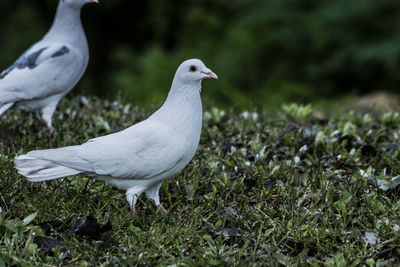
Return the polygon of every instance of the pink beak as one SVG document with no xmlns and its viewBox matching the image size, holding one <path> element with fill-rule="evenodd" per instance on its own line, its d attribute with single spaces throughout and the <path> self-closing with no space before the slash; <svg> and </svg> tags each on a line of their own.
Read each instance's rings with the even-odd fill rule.
<svg viewBox="0 0 400 267">
<path fill-rule="evenodd" d="M 214 73 L 211 71 L 207 72 L 204 72 L 204 74 L 205 74 L 209 77 L 207 78 L 218 79 L 218 76 Z"/>
<path fill-rule="evenodd" d="M 97 0 L 91 0 L 92 3 L 97 3 L 98 5 L 99 1 Z"/>
</svg>

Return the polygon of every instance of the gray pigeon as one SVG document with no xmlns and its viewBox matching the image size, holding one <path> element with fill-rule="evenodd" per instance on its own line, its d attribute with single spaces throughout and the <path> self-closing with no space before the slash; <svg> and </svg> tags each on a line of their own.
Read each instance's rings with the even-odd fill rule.
<svg viewBox="0 0 400 267">
<path fill-rule="evenodd" d="M 40 111 L 42 118 L 46 124 L 51 134 L 54 130 L 52 123 L 52 118 L 59 101 L 75 86 L 82 76 L 88 64 L 89 54 L 87 40 L 81 23 L 80 14 L 81 8 L 87 3 L 93 2 L 98 4 L 98 0 L 60 0 L 58 6 L 57 12 L 52 27 L 43 38 L 24 52 L 16 62 L 0 74 L 0 116 L 11 107 L 29 111 Z"/>
<path fill-rule="evenodd" d="M 162 107 L 147 119 L 120 132 L 93 139 L 81 145 L 53 149 L 33 151 L 15 158 L 15 164 L 18 172 L 33 182 L 43 181 L 80 174 L 100 180 L 126 191 L 127 199 L 132 211 L 135 211 L 137 196 L 144 192 L 160 210 L 165 211 L 159 200 L 159 190 L 163 181 L 181 171 L 190 161 L 194 155 L 199 143 L 202 125 L 201 83 L 204 78 L 212 78 L 217 79 L 216 75 L 199 60 L 193 59 L 181 64 L 175 75 L 168 97 Z"/>
</svg>

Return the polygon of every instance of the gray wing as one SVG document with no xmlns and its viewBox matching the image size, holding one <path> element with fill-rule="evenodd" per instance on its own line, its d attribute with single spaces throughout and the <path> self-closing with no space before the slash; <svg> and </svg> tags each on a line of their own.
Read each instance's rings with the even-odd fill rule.
<svg viewBox="0 0 400 267">
<path fill-rule="evenodd" d="M 46 97 L 72 88 L 80 78 L 87 64 L 87 59 L 80 52 L 68 45 L 60 43 L 53 43 L 49 44 L 43 43 L 39 45 L 38 44 L 29 49 L 11 66 L 0 74 L 0 103 L 16 102 L 21 100 L 25 100 Z"/>
<path fill-rule="evenodd" d="M 4 79 L 9 73 L 15 69 L 22 69 L 27 68 L 32 69 L 36 67 L 38 63 L 37 60 L 40 55 L 43 51 L 47 49 L 47 46 L 43 48 L 39 49 L 36 51 L 29 53 L 28 54 L 29 51 L 25 53 L 19 58 L 18 58 L 16 62 L 7 69 L 3 71 L 0 75 L 0 79 Z"/>
</svg>

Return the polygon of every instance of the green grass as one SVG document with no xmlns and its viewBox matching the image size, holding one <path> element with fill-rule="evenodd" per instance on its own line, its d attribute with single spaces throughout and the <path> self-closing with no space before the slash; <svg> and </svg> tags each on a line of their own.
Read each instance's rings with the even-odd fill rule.
<svg viewBox="0 0 400 267">
<path fill-rule="evenodd" d="M 337 266 L 384 263 L 389 265 L 399 263 L 400 192 L 394 187 L 385 191 L 378 188 L 377 181 L 391 180 L 400 173 L 399 150 L 389 148 L 400 142 L 400 117 L 397 113 L 357 115 L 350 113 L 330 118 L 315 117 L 311 107 L 287 106 L 274 113 L 261 113 L 255 118 L 215 109 L 206 112 L 201 142 L 195 158 L 181 173 L 165 182 L 161 191 L 162 202 L 169 210 L 164 216 L 144 197 L 138 201 L 137 214 L 132 214 L 125 199 L 125 193 L 102 183 L 77 176 L 45 183 L 30 183 L 16 173 L 12 162 L 15 155 L 38 149 L 78 144 L 90 138 L 123 129 L 147 117 L 155 108 L 145 110 L 91 98 L 87 101 L 76 98 L 63 101 L 54 119 L 56 131 L 51 137 L 43 124 L 33 114 L 10 112 L 0 120 L 0 204 L 2 211 L 0 217 L 0 265 L 41 266 L 67 265 L 71 266 L 126 265 L 192 266 L 197 265 L 322 265 Z M 77 218 L 93 215 L 102 225 L 112 222 L 112 230 L 94 238 L 70 234 L 67 229 Z M 51 253 L 42 252 L 34 242 L 34 237 L 47 235 L 38 225 L 50 221 L 59 225 L 47 236 L 63 243 L 63 247 L 57 248 Z M 365 238 L 368 233 L 376 238 L 369 243 Z"/>
</svg>

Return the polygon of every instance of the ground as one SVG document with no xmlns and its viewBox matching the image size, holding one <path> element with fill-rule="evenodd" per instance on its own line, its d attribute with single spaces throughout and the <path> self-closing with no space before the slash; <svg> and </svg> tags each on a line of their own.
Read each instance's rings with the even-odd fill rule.
<svg viewBox="0 0 400 267">
<path fill-rule="evenodd" d="M 31 183 L 16 173 L 12 158 L 29 150 L 57 147 L 81 143 L 93 137 L 121 130 L 147 117 L 156 107 L 144 109 L 93 98 L 75 97 L 63 101 L 54 118 L 55 133 L 50 136 L 45 126 L 34 114 L 9 111 L 0 122 L 0 265 L 38 266 L 155 265 L 163 266 L 224 265 L 327 265 L 335 266 L 358 265 L 399 265 L 400 194 L 397 187 L 399 183 L 400 115 L 396 112 L 355 114 L 351 112 L 328 116 L 321 115 L 309 106 L 288 105 L 272 113 L 237 112 L 212 108 L 205 112 L 201 143 L 193 160 L 183 171 L 163 184 L 161 191 L 161 201 L 168 210 L 167 214 L 161 214 L 144 196 L 139 200 L 136 214 L 131 213 L 124 192 L 99 182 L 79 176 L 42 183 Z"/>
</svg>

